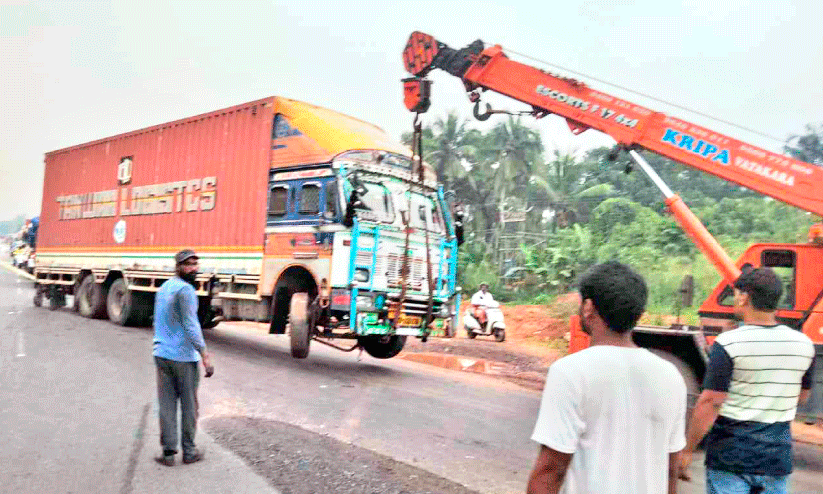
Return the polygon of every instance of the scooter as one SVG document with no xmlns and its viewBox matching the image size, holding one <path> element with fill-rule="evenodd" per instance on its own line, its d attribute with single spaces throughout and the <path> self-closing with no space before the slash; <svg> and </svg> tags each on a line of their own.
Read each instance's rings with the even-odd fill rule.
<svg viewBox="0 0 823 494">
<path fill-rule="evenodd" d="M 469 306 L 466 310 L 463 316 L 463 325 L 469 339 L 473 339 L 479 335 L 485 336 L 494 335 L 496 342 L 503 342 L 505 339 L 505 324 L 503 314 L 498 302 L 492 302 L 490 305 L 485 307 L 486 315 L 486 321 L 485 325 L 481 325 L 474 316 L 473 306 Z"/>
</svg>

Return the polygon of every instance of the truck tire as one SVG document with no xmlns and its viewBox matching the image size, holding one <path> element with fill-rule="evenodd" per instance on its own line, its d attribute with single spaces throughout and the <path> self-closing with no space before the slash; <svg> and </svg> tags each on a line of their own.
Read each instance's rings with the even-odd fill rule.
<svg viewBox="0 0 823 494">
<path fill-rule="evenodd" d="M 388 336 L 373 335 L 369 336 L 359 337 L 358 340 L 363 349 L 371 356 L 378 359 L 388 359 L 393 357 L 401 352 L 406 341 L 406 336 L 400 336 L 396 335 Z"/>
<path fill-rule="evenodd" d="M 289 315 L 291 352 L 293 358 L 303 359 L 308 356 L 312 329 L 309 325 L 308 309 L 309 299 L 308 293 L 301 292 L 299 293 L 294 293 L 291 298 Z"/>
<path fill-rule="evenodd" d="M 43 291 L 40 287 L 41 286 L 37 286 L 35 289 L 35 294 L 33 299 L 33 303 L 35 307 L 42 307 L 43 299 L 44 298 Z"/>
<path fill-rule="evenodd" d="M 106 302 L 107 300 L 107 289 L 101 284 L 95 283 L 93 275 L 89 274 L 82 279 L 79 285 L 76 296 L 76 302 L 77 310 L 83 317 L 95 319 L 101 319 L 107 316 Z"/>
<path fill-rule="evenodd" d="M 137 321 L 140 312 L 139 307 L 139 303 L 133 292 L 129 290 L 123 278 L 119 278 L 109 287 L 106 306 L 109 319 L 116 324 L 123 326 L 134 325 Z"/>
<path fill-rule="evenodd" d="M 649 351 L 667 361 L 672 363 L 677 369 L 683 378 L 687 389 L 686 418 L 688 424 L 700 393 L 700 385 L 693 370 L 684 360 L 673 354 L 664 350 L 649 348 Z"/>
</svg>

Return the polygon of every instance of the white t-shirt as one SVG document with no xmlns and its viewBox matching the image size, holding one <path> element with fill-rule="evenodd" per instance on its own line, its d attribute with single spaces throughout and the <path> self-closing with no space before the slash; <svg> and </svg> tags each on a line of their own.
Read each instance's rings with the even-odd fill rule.
<svg viewBox="0 0 823 494">
<path fill-rule="evenodd" d="M 472 296 L 471 300 L 471 304 L 474 305 L 488 306 L 490 303 L 494 302 L 494 298 L 490 292 L 483 293 L 482 291 L 478 291 Z"/>
<path fill-rule="evenodd" d="M 561 491 L 565 494 L 666 494 L 668 486 L 668 454 L 682 450 L 685 446 L 686 386 L 674 365 L 644 349 L 597 345 L 558 360 L 549 369 L 539 414 L 532 437 L 537 442 L 562 453 L 573 454 Z"/>
</svg>

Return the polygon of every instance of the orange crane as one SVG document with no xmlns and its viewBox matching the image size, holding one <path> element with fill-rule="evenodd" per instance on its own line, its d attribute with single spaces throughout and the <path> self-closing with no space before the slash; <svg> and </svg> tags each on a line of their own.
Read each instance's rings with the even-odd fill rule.
<svg viewBox="0 0 823 494">
<path fill-rule="evenodd" d="M 485 91 L 492 91 L 530 105 L 532 115 L 538 119 L 553 113 L 563 117 L 575 135 L 592 128 L 611 136 L 661 191 L 674 218 L 715 266 L 723 278 L 700 308 L 701 327 L 676 326 L 670 328 L 638 327 L 634 333 L 635 342 L 670 360 L 680 369 L 689 388 L 691 403 L 696 397 L 705 371 L 707 342 L 733 318 L 730 284 L 738 277 L 744 265 L 773 267 L 786 283 L 784 297 L 778 311 L 778 320 L 807 334 L 815 343 L 818 356 L 813 395 L 823 395 L 823 273 L 823 226 L 818 224 L 810 228 L 808 244 L 763 243 L 751 245 L 735 263 L 679 197 L 673 193 L 638 151 L 647 150 L 753 190 L 818 216 L 823 216 L 823 168 L 765 150 L 692 123 L 650 109 L 594 89 L 582 82 L 550 73 L 508 58 L 500 45 L 487 46 L 478 39 L 462 49 L 454 49 L 425 33 L 413 32 L 403 52 L 404 67 L 413 76 L 404 80 L 404 101 L 409 111 L 424 113 L 430 105 L 431 80 L 424 78 L 432 69 L 441 69 L 461 79 L 474 107 L 474 117 L 484 121 L 497 112 L 486 105 L 485 111 L 480 110 L 480 96 Z M 571 352 L 587 346 L 587 339 L 573 319 Z M 811 399 L 801 414 L 823 416 L 823 402 Z"/>
</svg>

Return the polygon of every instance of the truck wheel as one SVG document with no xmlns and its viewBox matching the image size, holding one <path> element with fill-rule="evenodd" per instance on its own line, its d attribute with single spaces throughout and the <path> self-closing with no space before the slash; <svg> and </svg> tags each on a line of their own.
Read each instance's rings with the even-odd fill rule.
<svg viewBox="0 0 823 494">
<path fill-rule="evenodd" d="M 671 362 L 677 369 L 683 378 L 687 391 L 687 396 L 686 423 L 688 424 L 700 393 L 700 385 L 693 370 L 685 361 L 671 353 L 663 350 L 650 348 L 649 351 L 667 361 Z"/>
<path fill-rule="evenodd" d="M 33 299 L 33 303 L 35 307 L 42 307 L 43 299 L 43 292 L 42 290 L 39 286 L 35 288 L 35 294 Z"/>
<path fill-rule="evenodd" d="M 78 288 L 76 295 L 76 302 L 77 310 L 83 317 L 97 319 L 101 319 L 107 316 L 106 303 L 107 295 L 106 288 L 101 284 L 95 283 L 93 275 L 89 274 L 82 279 Z"/>
<path fill-rule="evenodd" d="M 501 342 L 505 341 L 505 337 L 506 337 L 505 333 L 505 329 L 498 328 L 494 330 L 494 335 L 495 339 L 497 342 Z"/>
<path fill-rule="evenodd" d="M 108 291 L 107 302 L 106 306 L 109 319 L 116 324 L 123 326 L 132 325 L 135 323 L 139 312 L 136 298 L 133 293 L 129 290 L 123 278 L 119 278 L 113 282 Z"/>
<path fill-rule="evenodd" d="M 292 357 L 302 359 L 308 357 L 311 334 L 311 329 L 309 325 L 308 309 L 309 299 L 307 292 L 294 293 L 291 298 L 289 315 L 291 351 Z"/>
<path fill-rule="evenodd" d="M 388 359 L 397 355 L 403 348 L 406 341 L 406 336 L 397 336 L 399 335 L 386 336 L 373 335 L 358 338 L 359 343 L 368 354 L 377 359 Z"/>
</svg>

